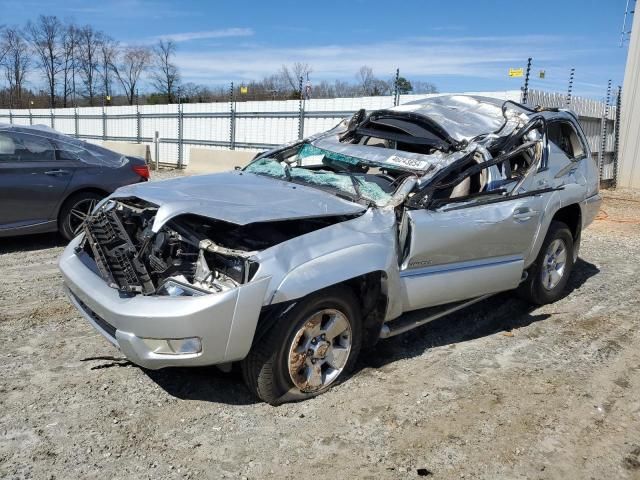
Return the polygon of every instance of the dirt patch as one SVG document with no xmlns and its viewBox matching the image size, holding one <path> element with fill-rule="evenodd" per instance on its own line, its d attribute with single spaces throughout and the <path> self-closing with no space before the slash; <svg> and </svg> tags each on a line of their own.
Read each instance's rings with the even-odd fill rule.
<svg viewBox="0 0 640 480">
<path fill-rule="evenodd" d="M 534 309 L 505 293 L 466 310 L 380 344 L 363 354 L 355 376 L 326 394 L 306 402 L 274 408 L 254 401 L 237 376 L 210 368 L 146 371 L 131 365 L 70 308 L 63 294 L 56 261 L 64 247 L 56 235 L 0 239 L 0 270 L 3 276 L 0 297 L 0 475 L 4 478 L 341 478 L 564 478 L 640 478 L 640 330 L 637 323 L 640 304 L 640 211 L 636 196 L 605 192 L 605 213 L 584 235 L 581 256 L 570 282 L 568 295 L 555 304 Z"/>
</svg>

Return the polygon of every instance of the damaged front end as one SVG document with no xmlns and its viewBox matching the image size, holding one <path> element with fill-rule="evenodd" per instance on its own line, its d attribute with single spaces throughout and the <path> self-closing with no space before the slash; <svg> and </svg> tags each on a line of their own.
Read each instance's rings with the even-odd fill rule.
<svg viewBox="0 0 640 480">
<path fill-rule="evenodd" d="M 216 221 L 212 220 L 204 224 L 201 218 L 193 215 L 186 215 L 172 220 L 163 226 L 157 233 L 152 230 L 153 223 L 158 207 L 138 199 L 124 199 L 116 201 L 109 201 L 91 216 L 84 226 L 85 239 L 78 247 L 93 257 L 102 276 L 110 286 L 129 294 L 181 296 L 194 296 L 225 291 L 248 282 L 257 270 L 257 264 L 249 260 L 252 252 L 228 248 L 213 241 L 210 237 Z"/>
<path fill-rule="evenodd" d="M 111 199 L 89 216 L 84 228 L 84 238 L 77 248 L 93 258 L 100 273 L 109 286 L 129 295 L 184 296 L 197 296 L 228 291 L 251 281 L 260 267 L 253 257 L 260 251 L 289 239 L 347 219 L 343 216 L 252 223 L 244 226 L 193 214 L 184 214 L 170 219 L 158 229 L 154 224 L 159 207 L 138 197 Z"/>
</svg>

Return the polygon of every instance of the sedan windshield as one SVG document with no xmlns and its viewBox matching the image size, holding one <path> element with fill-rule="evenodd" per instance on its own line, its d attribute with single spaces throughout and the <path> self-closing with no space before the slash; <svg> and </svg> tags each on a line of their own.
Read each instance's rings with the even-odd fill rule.
<svg viewBox="0 0 640 480">
<path fill-rule="evenodd" d="M 257 159 L 246 167 L 245 171 L 307 185 L 340 194 L 344 194 L 353 200 L 360 200 L 378 206 L 384 206 L 389 202 L 395 188 L 393 180 L 386 175 L 379 173 L 377 168 L 370 168 L 364 160 L 319 148 L 309 144 L 302 144 L 300 148 L 284 158 L 280 155 L 267 156 Z"/>
</svg>

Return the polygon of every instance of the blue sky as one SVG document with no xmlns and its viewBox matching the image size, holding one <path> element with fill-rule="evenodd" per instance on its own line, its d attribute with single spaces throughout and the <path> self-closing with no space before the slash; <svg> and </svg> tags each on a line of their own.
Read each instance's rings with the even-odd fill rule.
<svg viewBox="0 0 640 480">
<path fill-rule="evenodd" d="M 401 2 L 370 0 L 255 1 L 251 0 L 222 1 L 188 0 L 173 1 L 125 0 L 82 1 L 78 0 L 0 0 L 0 7 L 5 14 L 0 22 L 8 25 L 21 24 L 41 13 L 91 24 L 126 44 L 152 43 L 161 37 L 173 38 L 178 46 L 177 60 L 185 80 L 212 85 L 258 78 L 276 71 L 283 63 L 308 62 L 313 68 L 312 81 L 340 79 L 353 81 L 356 70 L 362 65 L 369 65 L 380 78 L 390 78 L 397 67 L 406 78 L 432 81 L 442 91 L 480 91 L 519 88 L 523 80 L 508 78 L 508 68 L 525 66 L 527 57 L 533 57 L 533 88 L 565 91 L 570 67 L 576 68 L 575 92 L 596 98 L 603 97 L 609 77 L 616 85 L 622 82 L 627 49 L 618 46 L 626 0 L 485 1 L 461 0 L 451 1 L 405 0 Z M 540 68 L 547 72 L 544 81 L 536 78 Z"/>
</svg>

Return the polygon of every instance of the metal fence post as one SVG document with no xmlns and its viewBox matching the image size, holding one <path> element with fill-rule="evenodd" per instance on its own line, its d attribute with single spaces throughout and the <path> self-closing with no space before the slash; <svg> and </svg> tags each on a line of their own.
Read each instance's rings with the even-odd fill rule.
<svg viewBox="0 0 640 480">
<path fill-rule="evenodd" d="M 13 110 L 9 109 L 9 116 L 10 124 L 13 124 L 13 116 L 12 111 Z"/>
<path fill-rule="evenodd" d="M 33 125 L 33 118 L 32 113 L 31 106 L 29 106 L 29 119 L 30 125 Z"/>
<path fill-rule="evenodd" d="M 50 109 L 50 125 L 52 129 L 55 129 L 55 123 L 54 110 L 52 109 Z"/>
<path fill-rule="evenodd" d="M 571 68 L 570 73 L 568 87 L 568 91 L 567 95 L 566 104 L 568 106 L 571 104 L 572 94 L 573 83 L 574 81 L 575 68 Z"/>
<path fill-rule="evenodd" d="M 77 106 L 75 107 L 74 108 L 74 115 L 75 137 L 78 138 L 79 138 L 79 115 Z"/>
<path fill-rule="evenodd" d="M 181 169 L 183 168 L 183 107 L 182 103 L 179 103 L 178 108 L 178 168 Z"/>
<path fill-rule="evenodd" d="M 235 144 L 236 122 L 236 118 L 235 97 L 234 84 L 232 81 L 230 85 L 229 98 L 230 117 L 229 146 L 231 150 L 235 150 Z"/>
<path fill-rule="evenodd" d="M 399 90 L 399 68 L 397 68 L 396 71 L 394 82 L 394 95 L 393 106 L 397 106 L 399 103 L 399 99 L 400 95 Z"/>
<path fill-rule="evenodd" d="M 612 80 L 609 80 L 608 82 L 606 98 L 603 115 L 601 122 L 601 141 L 599 155 L 599 180 L 602 181 L 603 169 L 604 168 L 605 152 L 607 141 L 607 125 L 609 112 L 609 108 L 611 89 Z"/>
<path fill-rule="evenodd" d="M 105 107 L 103 102 L 102 111 L 102 133 L 103 141 L 105 141 L 107 136 L 107 119 Z"/>
<path fill-rule="evenodd" d="M 301 75 L 299 78 L 299 92 L 300 96 L 299 101 L 299 116 L 298 135 L 298 139 L 302 139 L 304 136 L 304 122 L 305 118 L 304 107 L 305 107 L 304 103 L 304 99 L 302 87 L 303 83 L 303 78 Z"/>
<path fill-rule="evenodd" d="M 154 150 L 155 170 L 158 171 L 159 169 L 159 132 L 155 130 L 154 139 Z"/>
<path fill-rule="evenodd" d="M 528 89 L 530 74 L 532 59 L 533 58 L 529 57 L 527 63 L 523 90 L 522 101 L 523 104 L 527 104 L 528 96 Z"/>
<path fill-rule="evenodd" d="M 141 143 L 141 115 L 139 110 L 139 106 L 140 105 L 136 104 L 136 132 L 137 144 Z"/>
<path fill-rule="evenodd" d="M 614 129 L 615 127 L 614 145 L 613 168 L 613 173 L 612 186 L 614 189 L 617 185 L 618 167 L 619 142 L 620 132 L 621 108 L 621 103 L 622 87 L 618 86 L 617 93 L 615 122 Z"/>
</svg>

